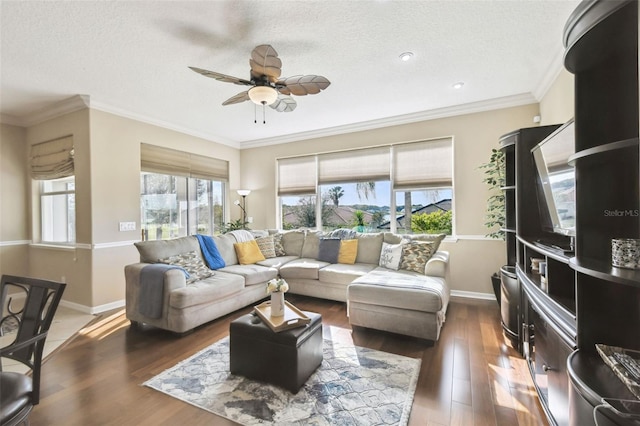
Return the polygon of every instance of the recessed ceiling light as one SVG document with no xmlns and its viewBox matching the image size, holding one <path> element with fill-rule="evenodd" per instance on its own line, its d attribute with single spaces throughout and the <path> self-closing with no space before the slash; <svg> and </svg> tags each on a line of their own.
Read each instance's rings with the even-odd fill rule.
<svg viewBox="0 0 640 426">
<path fill-rule="evenodd" d="M 400 55 L 399 56 L 401 60 L 405 62 L 410 60 L 415 55 L 411 52 L 405 52 Z"/>
<path fill-rule="evenodd" d="M 454 84 L 451 86 L 455 89 L 460 89 L 464 86 L 464 82 L 458 82 Z"/>
</svg>

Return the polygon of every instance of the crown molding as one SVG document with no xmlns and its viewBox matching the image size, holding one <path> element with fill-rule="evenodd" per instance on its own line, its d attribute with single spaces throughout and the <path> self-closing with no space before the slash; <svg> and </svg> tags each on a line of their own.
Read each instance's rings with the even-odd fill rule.
<svg viewBox="0 0 640 426">
<path fill-rule="evenodd" d="M 90 108 L 90 95 L 75 95 L 65 99 L 45 108 L 39 110 L 27 116 L 23 119 L 24 127 L 32 126 L 64 115 L 73 112 L 83 109 Z"/>
<path fill-rule="evenodd" d="M 206 133 L 179 126 L 169 122 L 156 119 L 119 108 L 100 102 L 92 101 L 89 95 L 76 95 L 59 102 L 50 107 L 38 111 L 22 119 L 4 115 L 1 117 L 2 123 L 24 127 L 30 126 L 85 108 L 90 108 L 160 127 L 225 145 L 241 150 L 245 149 L 286 143 L 382 128 L 468 114 L 476 113 L 537 103 L 539 98 L 530 93 L 521 94 L 424 111 L 357 123 L 274 137 L 241 142 L 237 142 Z M 553 81 L 551 76 L 542 81 L 547 85 L 544 91 L 548 90 Z"/>
<path fill-rule="evenodd" d="M 215 142 L 238 149 L 240 148 L 239 143 L 219 136 L 207 133 L 195 131 L 191 129 L 179 126 L 173 123 L 153 118 L 119 108 L 100 102 L 93 101 L 91 105 L 92 109 L 98 110 L 126 118 L 149 124 L 188 135 L 204 139 L 208 141 Z"/>
<path fill-rule="evenodd" d="M 248 141 L 240 143 L 240 149 L 245 149 L 285 143 L 356 132 L 412 123 L 456 116 L 537 103 L 536 99 L 530 92 L 521 94 L 465 104 L 397 116 L 334 127 L 276 137 Z"/>
<path fill-rule="evenodd" d="M 9 115 L 5 114 L 0 114 L 0 123 L 8 125 L 16 126 L 21 127 L 27 127 L 25 123 L 22 119 Z"/>
<path fill-rule="evenodd" d="M 564 57 L 561 51 L 557 53 L 557 54 L 553 56 L 552 60 L 546 72 L 532 93 L 538 102 L 545 96 L 564 68 Z"/>
</svg>

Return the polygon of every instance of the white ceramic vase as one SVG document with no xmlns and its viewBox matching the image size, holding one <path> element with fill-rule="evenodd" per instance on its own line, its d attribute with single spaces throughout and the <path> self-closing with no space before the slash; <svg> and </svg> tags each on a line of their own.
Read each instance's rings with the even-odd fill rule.
<svg viewBox="0 0 640 426">
<path fill-rule="evenodd" d="M 285 307 L 284 292 L 271 292 L 271 316 L 275 317 L 284 316 L 285 311 Z"/>
</svg>

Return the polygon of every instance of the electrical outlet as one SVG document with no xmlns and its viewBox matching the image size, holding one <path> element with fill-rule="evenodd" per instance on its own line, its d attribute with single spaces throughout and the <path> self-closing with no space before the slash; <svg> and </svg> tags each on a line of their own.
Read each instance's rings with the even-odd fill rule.
<svg viewBox="0 0 640 426">
<path fill-rule="evenodd" d="M 119 222 L 119 229 L 121 232 L 126 231 L 135 231 L 136 229 L 136 222 Z"/>
<path fill-rule="evenodd" d="M 253 224 L 253 217 L 247 217 L 247 222 L 251 224 L 252 222 Z"/>
</svg>

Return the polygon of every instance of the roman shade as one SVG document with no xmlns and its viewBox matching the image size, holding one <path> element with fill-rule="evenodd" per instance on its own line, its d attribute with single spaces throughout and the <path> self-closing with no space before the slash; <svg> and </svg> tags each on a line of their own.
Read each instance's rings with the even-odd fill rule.
<svg viewBox="0 0 640 426">
<path fill-rule="evenodd" d="M 144 143 L 141 143 L 141 170 L 147 172 L 211 180 L 224 181 L 228 181 L 229 170 L 228 161 L 218 159 L 157 146 Z"/>
<path fill-rule="evenodd" d="M 364 182 L 385 181 L 390 179 L 390 150 L 389 146 L 382 146 L 371 148 L 350 150 L 318 155 L 318 184 L 325 184 L 349 182 Z"/>
<path fill-rule="evenodd" d="M 32 145 L 30 157 L 31 169 L 31 175 L 34 180 L 48 180 L 74 176 L 74 145 L 72 135 L 61 138 Z"/>
<path fill-rule="evenodd" d="M 453 164 L 453 150 L 451 138 L 439 139 L 393 145 L 392 149 L 394 178 L 393 183 L 393 189 L 398 190 L 431 187 L 443 187 L 452 186 Z"/>
<path fill-rule="evenodd" d="M 317 168 L 315 155 L 298 157 L 277 159 L 278 192 L 278 196 L 312 195 L 316 193 L 316 174 Z"/>
</svg>

